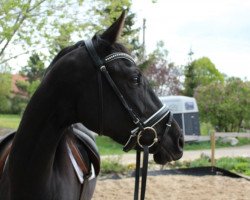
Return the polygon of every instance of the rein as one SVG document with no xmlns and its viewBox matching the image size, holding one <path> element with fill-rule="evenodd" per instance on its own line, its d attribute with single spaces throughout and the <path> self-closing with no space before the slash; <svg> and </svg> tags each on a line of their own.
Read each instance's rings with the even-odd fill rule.
<svg viewBox="0 0 250 200">
<path fill-rule="evenodd" d="M 85 46 L 89 55 L 94 63 L 97 69 L 97 73 L 99 94 L 99 130 L 101 135 L 103 131 L 103 97 L 102 74 L 106 79 L 130 116 L 132 120 L 136 127 L 131 132 L 131 134 L 123 149 L 126 152 L 134 148 L 138 145 L 142 149 L 143 149 L 144 155 L 142 171 L 141 196 L 141 200 L 144 200 L 145 196 L 147 175 L 149 148 L 153 146 L 157 143 L 159 143 L 158 135 L 154 127 L 167 116 L 169 116 L 167 121 L 165 133 L 167 133 L 171 125 L 172 119 L 172 115 L 165 105 L 161 108 L 144 122 L 136 114 L 126 101 L 119 89 L 116 85 L 109 73 L 106 67 L 108 63 L 118 59 L 124 59 L 129 61 L 133 64 L 136 64 L 133 58 L 129 55 L 123 52 L 119 52 L 113 53 L 107 56 L 103 60 L 99 57 L 96 51 L 92 40 L 85 41 Z M 139 194 L 140 171 L 140 167 L 141 163 L 140 158 L 141 150 L 138 148 L 136 155 L 136 162 L 135 181 L 134 200 L 138 200 Z M 150 144 L 142 144 L 141 138 L 142 138 L 144 134 L 151 134 L 154 139 Z"/>
</svg>

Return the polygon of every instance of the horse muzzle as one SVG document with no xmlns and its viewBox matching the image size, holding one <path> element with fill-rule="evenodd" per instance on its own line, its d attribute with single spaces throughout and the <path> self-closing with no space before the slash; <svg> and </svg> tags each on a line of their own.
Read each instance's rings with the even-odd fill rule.
<svg viewBox="0 0 250 200">
<path fill-rule="evenodd" d="M 184 137 L 176 121 L 173 121 L 171 129 L 166 131 L 165 132 L 161 141 L 158 147 L 158 149 L 157 151 L 154 155 L 154 159 L 157 164 L 161 164 L 163 165 L 167 163 L 168 162 L 174 161 L 179 159 L 183 156 L 184 138 Z"/>
</svg>

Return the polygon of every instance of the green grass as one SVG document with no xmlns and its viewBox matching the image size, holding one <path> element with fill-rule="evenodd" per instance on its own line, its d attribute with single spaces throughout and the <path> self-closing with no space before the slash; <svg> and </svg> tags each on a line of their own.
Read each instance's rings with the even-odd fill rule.
<svg viewBox="0 0 250 200">
<path fill-rule="evenodd" d="M 122 174 L 128 172 L 130 168 L 128 168 L 130 167 L 123 164 L 121 164 L 121 162 L 120 158 L 115 158 L 117 159 L 106 159 L 102 160 L 101 174 L 103 175 L 107 174 L 114 173 Z"/>
<path fill-rule="evenodd" d="M 117 143 L 111 139 L 105 136 L 98 136 L 96 137 L 96 141 L 100 154 L 103 155 L 112 155 L 117 154 L 115 155 L 120 155 L 124 153 L 122 149 L 123 147 L 123 146 Z"/>
<path fill-rule="evenodd" d="M 9 115 L 3 114 L 5 115 L 0 114 L 0 128 L 5 128 L 16 129 L 18 126 L 20 122 L 21 117 L 18 115 Z"/>
<path fill-rule="evenodd" d="M 229 171 L 236 173 L 243 174 L 249 176 L 250 176 L 250 158 L 240 157 L 222 157 L 224 158 L 216 159 L 216 167 L 222 168 Z M 201 158 L 191 161 L 182 161 L 184 162 L 176 161 L 169 164 L 168 165 L 169 167 L 173 169 L 180 168 L 185 168 L 200 167 L 211 166 L 211 162 L 209 157 L 207 156 L 202 156 Z"/>
<path fill-rule="evenodd" d="M 216 161 L 216 166 L 217 166 L 224 169 L 234 172 L 242 174 L 249 176 L 250 176 L 250 158 L 236 157 L 237 158 L 225 157 Z"/>
</svg>

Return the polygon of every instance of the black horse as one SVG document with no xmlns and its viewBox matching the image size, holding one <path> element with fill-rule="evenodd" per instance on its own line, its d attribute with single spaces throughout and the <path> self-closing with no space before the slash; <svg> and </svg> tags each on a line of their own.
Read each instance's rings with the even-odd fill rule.
<svg viewBox="0 0 250 200">
<path fill-rule="evenodd" d="M 28 104 L 12 143 L 6 147 L 4 154 L 0 157 L 3 161 L 8 156 L 3 168 L 0 181 L 0 200 L 74 200 L 91 198 L 93 186 L 87 197 L 81 196 L 84 187 L 79 180 L 73 167 L 69 151 L 74 151 L 74 147 L 68 148 L 72 143 L 81 148 L 81 143 L 76 138 L 74 131 L 69 131 L 68 127 L 72 124 L 80 122 L 94 132 L 101 133 L 110 137 L 119 143 L 123 144 L 126 151 L 132 148 L 139 148 L 144 145 L 151 146 L 150 150 L 154 155 L 156 163 L 163 164 L 169 161 L 178 159 L 182 156 L 183 136 L 175 120 L 170 120 L 171 116 L 151 89 L 145 77 L 143 76 L 124 46 L 116 42 L 122 30 L 125 18 L 124 11 L 119 19 L 100 35 L 95 35 L 89 42 L 80 42 L 61 51 L 53 61 L 39 87 Z M 85 167 L 90 166 L 88 162 Z"/>
</svg>

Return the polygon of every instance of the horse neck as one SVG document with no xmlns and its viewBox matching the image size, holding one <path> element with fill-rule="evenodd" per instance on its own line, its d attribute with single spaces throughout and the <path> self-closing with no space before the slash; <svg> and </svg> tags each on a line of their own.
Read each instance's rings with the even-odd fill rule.
<svg viewBox="0 0 250 200">
<path fill-rule="evenodd" d="M 65 109 L 66 108 L 71 107 L 69 102 L 64 98 L 64 95 L 57 91 L 52 87 L 41 86 L 36 92 L 32 98 L 25 111 L 13 143 L 13 147 L 9 159 L 10 166 L 13 172 L 16 173 L 14 176 L 19 175 L 21 171 L 21 176 L 27 176 L 27 174 L 31 174 L 36 177 L 46 177 L 46 173 L 51 172 L 52 167 L 56 150 L 61 138 L 62 138 L 64 128 L 68 125 L 74 122 L 73 118 L 71 114 L 72 111 Z M 65 106 L 60 105 L 65 103 Z"/>
</svg>

